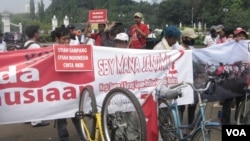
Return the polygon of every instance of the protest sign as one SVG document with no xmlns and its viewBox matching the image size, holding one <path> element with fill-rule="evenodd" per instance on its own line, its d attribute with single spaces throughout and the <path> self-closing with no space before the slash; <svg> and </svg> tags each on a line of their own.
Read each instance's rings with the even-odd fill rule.
<svg viewBox="0 0 250 141">
<path fill-rule="evenodd" d="M 106 23 L 107 19 L 107 10 L 105 9 L 99 9 L 95 10 L 89 10 L 89 22 L 92 23 Z"/>
</svg>

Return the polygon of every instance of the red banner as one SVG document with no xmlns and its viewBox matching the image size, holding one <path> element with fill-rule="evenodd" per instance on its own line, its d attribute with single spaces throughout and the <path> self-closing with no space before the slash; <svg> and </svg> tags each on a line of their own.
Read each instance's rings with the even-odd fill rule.
<svg viewBox="0 0 250 141">
<path fill-rule="evenodd" d="M 52 47 L 47 47 L 42 49 L 22 50 L 15 51 L 16 53 L 11 52 L 7 52 L 3 53 L 0 57 L 1 63 L 0 71 L 0 75 L 1 81 L 0 80 L 1 89 L 7 88 L 20 87 L 38 88 L 43 86 L 51 82 L 51 80 L 56 81 L 61 81 L 70 83 L 75 84 L 82 84 L 92 82 L 95 80 L 94 71 L 70 73 L 66 72 L 56 72 L 54 64 L 54 52 Z M 11 58 L 13 60 L 8 60 Z M 41 73 L 46 72 L 48 73 Z"/>
</svg>

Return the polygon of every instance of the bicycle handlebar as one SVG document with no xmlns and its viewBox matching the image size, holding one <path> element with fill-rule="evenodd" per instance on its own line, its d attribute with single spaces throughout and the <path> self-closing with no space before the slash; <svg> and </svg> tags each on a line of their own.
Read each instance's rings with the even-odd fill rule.
<svg viewBox="0 0 250 141">
<path fill-rule="evenodd" d="M 182 83 L 175 84 L 169 87 L 171 89 L 173 89 L 181 86 L 184 85 L 184 82 L 180 82 Z"/>
<path fill-rule="evenodd" d="M 184 86 L 187 85 L 191 86 L 194 91 L 199 92 L 203 92 L 207 90 L 208 90 L 208 89 L 210 85 L 213 81 L 214 80 L 209 79 L 209 80 L 205 88 L 196 88 L 192 83 L 188 82 L 183 82 L 173 85 L 168 88 L 173 89 L 177 89 L 175 88 L 179 89 Z"/>
</svg>

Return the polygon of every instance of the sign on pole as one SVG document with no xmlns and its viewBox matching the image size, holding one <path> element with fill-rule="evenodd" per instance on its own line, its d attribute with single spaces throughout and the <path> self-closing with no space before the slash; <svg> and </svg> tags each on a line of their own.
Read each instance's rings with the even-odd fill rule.
<svg viewBox="0 0 250 141">
<path fill-rule="evenodd" d="M 97 10 L 90 10 L 89 13 L 89 22 L 92 23 L 106 23 L 107 19 L 107 10 L 105 9 L 99 9 Z"/>
</svg>

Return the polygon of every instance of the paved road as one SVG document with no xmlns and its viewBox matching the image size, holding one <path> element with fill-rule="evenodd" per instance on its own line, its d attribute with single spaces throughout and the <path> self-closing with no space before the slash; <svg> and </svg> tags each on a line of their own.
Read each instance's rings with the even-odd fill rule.
<svg viewBox="0 0 250 141">
<path fill-rule="evenodd" d="M 53 120 L 48 122 L 50 122 L 50 124 L 49 126 L 41 127 L 32 127 L 31 125 L 22 123 L 14 124 L 0 125 L 0 141 L 59 141 L 58 138 L 56 128 L 54 128 L 54 122 Z M 206 113 L 207 115 L 207 119 L 210 119 L 214 121 L 218 120 L 217 118 L 217 114 L 218 110 L 221 110 L 221 107 L 215 107 L 211 108 L 211 104 L 214 104 L 209 102 Z M 73 141 L 79 141 L 79 138 L 73 125 L 73 124 L 69 118 L 68 120 L 68 128 L 70 135 L 70 140 Z M 184 118 L 184 122 L 187 122 L 187 118 L 185 116 Z M 232 113 L 232 117 L 234 113 L 234 111 L 233 110 Z"/>
<path fill-rule="evenodd" d="M 29 124 L 20 123 L 16 124 L 14 124 L 0 125 L 0 141 L 59 141 L 56 128 L 54 128 L 54 122 L 55 121 L 51 120 L 49 126 L 39 127 L 33 127 Z M 69 118 L 68 121 L 68 129 L 70 136 L 70 140 L 73 141 L 79 141 L 79 139 L 78 134 L 77 134 L 72 122 Z"/>
</svg>

